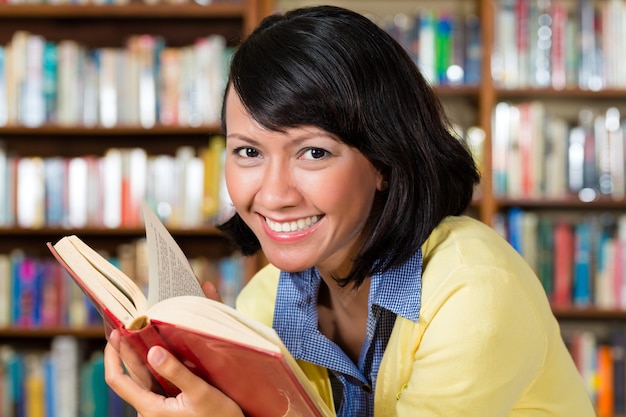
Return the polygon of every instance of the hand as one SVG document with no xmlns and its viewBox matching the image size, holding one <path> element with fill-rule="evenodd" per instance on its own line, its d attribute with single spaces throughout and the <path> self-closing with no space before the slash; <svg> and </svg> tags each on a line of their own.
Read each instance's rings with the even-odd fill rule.
<svg viewBox="0 0 626 417">
<path fill-rule="evenodd" d="M 118 331 L 113 331 L 105 348 L 105 378 L 108 385 L 123 399 L 136 409 L 140 417 L 243 417 L 243 413 L 236 403 L 217 389 L 202 380 L 194 374 L 164 348 L 154 345 L 148 352 L 148 360 L 151 366 L 162 376 L 178 387 L 182 392 L 175 397 L 165 397 L 155 393 L 146 388 L 145 375 L 128 375 L 124 371 L 120 354 L 120 339 Z"/>
<path fill-rule="evenodd" d="M 215 286 L 212 282 L 206 281 L 201 284 L 202 289 L 204 293 L 207 298 L 212 299 L 216 301 L 222 302 L 221 296 L 219 294 L 216 287 Z"/>
</svg>

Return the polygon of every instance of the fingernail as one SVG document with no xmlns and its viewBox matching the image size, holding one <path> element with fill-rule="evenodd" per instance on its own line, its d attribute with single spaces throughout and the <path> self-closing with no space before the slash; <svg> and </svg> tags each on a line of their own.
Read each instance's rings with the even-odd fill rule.
<svg viewBox="0 0 626 417">
<path fill-rule="evenodd" d="M 163 361 L 165 357 L 165 355 L 163 349 L 157 346 L 151 348 L 148 354 L 148 359 L 150 363 L 152 366 L 156 366 L 160 365 Z"/>
</svg>

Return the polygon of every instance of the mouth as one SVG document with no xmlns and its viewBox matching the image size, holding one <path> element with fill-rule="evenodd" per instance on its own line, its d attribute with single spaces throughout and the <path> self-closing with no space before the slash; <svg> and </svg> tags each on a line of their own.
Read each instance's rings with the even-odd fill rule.
<svg viewBox="0 0 626 417">
<path fill-rule="evenodd" d="M 270 230 L 279 233 L 287 233 L 294 232 L 303 231 L 311 227 L 317 223 L 323 216 L 319 215 L 315 215 L 286 222 L 277 222 L 267 218 L 265 218 L 265 221 Z"/>
</svg>

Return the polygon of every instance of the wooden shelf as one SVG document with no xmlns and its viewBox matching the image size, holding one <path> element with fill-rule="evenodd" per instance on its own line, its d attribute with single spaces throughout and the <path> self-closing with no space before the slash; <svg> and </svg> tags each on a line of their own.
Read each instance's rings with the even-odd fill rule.
<svg viewBox="0 0 626 417">
<path fill-rule="evenodd" d="M 0 18 L 13 17 L 13 18 L 46 19 L 62 17 L 80 19 L 100 18 L 133 19 L 146 19 L 161 18 L 166 19 L 187 17 L 196 19 L 201 18 L 208 19 L 241 18 L 245 13 L 245 3 L 241 2 L 217 2 L 206 5 L 200 5 L 196 3 L 182 4 L 165 4 L 149 5 L 143 4 L 113 5 L 75 5 L 61 4 L 57 5 L 43 4 L 14 5 L 10 4 L 0 5 Z"/>
<path fill-rule="evenodd" d="M 51 338 L 56 336 L 65 335 L 72 336 L 83 339 L 104 339 L 104 330 L 102 326 L 95 326 L 93 327 L 80 328 L 68 327 L 54 327 L 46 328 L 42 327 L 36 328 L 16 328 L 12 327 L 8 328 L 0 328 L 0 340 L 8 338 L 32 339 L 39 338 Z"/>
<path fill-rule="evenodd" d="M 596 210 L 603 209 L 626 209 L 626 199 L 614 199 L 606 197 L 599 198 L 588 202 L 580 200 L 577 196 L 573 195 L 568 197 L 558 198 L 532 199 L 528 198 L 500 198 L 495 200 L 497 205 L 501 208 L 513 207 L 517 207 L 539 209 L 573 209 L 577 210 L 584 209 L 592 209 Z"/>
<path fill-rule="evenodd" d="M 100 228 L 92 227 L 78 229 L 74 228 L 46 227 L 40 228 L 28 228 L 12 227 L 10 228 L 0 228 L 0 232 L 4 237 L 11 236 L 45 236 L 64 235 L 69 233 L 86 236 L 110 236 L 121 237 L 141 235 L 145 235 L 145 229 L 137 227 L 137 228 L 122 227 L 118 228 Z M 201 227 L 183 228 L 167 228 L 173 236 L 214 236 L 223 237 L 222 233 L 216 228 L 212 226 L 199 226 Z"/>
<path fill-rule="evenodd" d="M 553 307 L 552 309 L 557 319 L 600 321 L 614 320 L 626 322 L 626 310 L 618 310 L 602 309 L 594 307 L 585 308 L 569 307 Z"/>
<path fill-rule="evenodd" d="M 6 135 L 23 136 L 35 136 L 55 135 L 78 136 L 115 136 L 119 135 L 140 136 L 163 136 L 180 135 L 219 134 L 221 130 L 220 124 L 213 124 L 195 127 L 183 126 L 169 126 L 157 125 L 151 128 L 144 128 L 140 126 L 120 126 L 109 128 L 98 126 L 93 127 L 77 126 L 67 126 L 49 125 L 32 128 L 21 126 L 10 126 L 0 127 L 0 134 Z"/>
<path fill-rule="evenodd" d="M 496 94 L 499 99 L 515 98 L 518 99 L 543 99 L 547 98 L 564 99 L 570 98 L 591 99 L 603 100 L 610 99 L 623 99 L 626 95 L 626 90 L 622 89 L 604 89 L 596 91 L 570 88 L 559 90 L 551 88 L 527 88 L 523 89 L 496 89 Z"/>
</svg>

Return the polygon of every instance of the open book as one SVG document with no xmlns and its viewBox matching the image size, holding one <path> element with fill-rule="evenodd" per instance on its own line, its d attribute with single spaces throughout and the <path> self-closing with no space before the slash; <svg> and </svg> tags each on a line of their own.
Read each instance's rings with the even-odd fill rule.
<svg viewBox="0 0 626 417">
<path fill-rule="evenodd" d="M 255 417 L 295 416 L 302 417 L 322 417 L 334 415 L 321 399 L 273 329 L 245 316 L 227 305 L 205 298 L 200 285 L 185 255 L 165 227 L 151 209 L 145 204 L 144 213 L 148 254 L 148 295 L 147 299 L 136 283 L 75 235 L 63 237 L 56 244 L 46 244 L 59 262 L 63 265 L 103 317 L 107 338 L 113 329 L 119 329 L 122 336 L 122 348 L 132 353 L 133 363 L 124 363 L 131 373 L 150 376 L 152 390 L 167 395 L 176 395 L 179 391 L 150 368 L 146 359 L 149 348 L 154 345 L 161 345 L 173 353 L 195 373 L 228 395 L 239 404 L 246 416 Z"/>
</svg>

